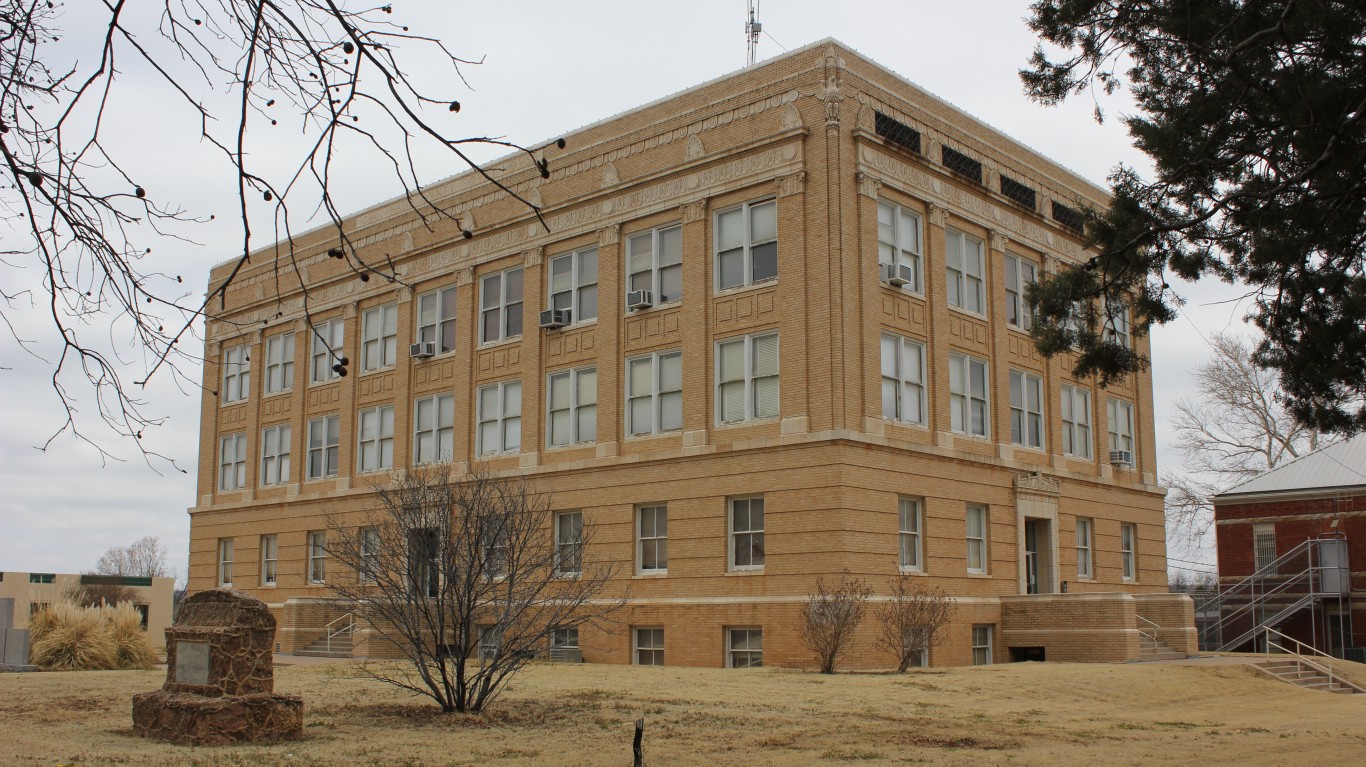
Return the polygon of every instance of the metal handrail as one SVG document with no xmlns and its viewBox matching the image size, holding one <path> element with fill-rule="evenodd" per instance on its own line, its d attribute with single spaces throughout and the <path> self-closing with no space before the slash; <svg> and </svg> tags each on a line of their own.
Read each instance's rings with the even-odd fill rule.
<svg viewBox="0 0 1366 767">
<path fill-rule="evenodd" d="M 1162 627 L 1155 622 L 1140 615 L 1134 615 L 1138 620 L 1152 627 L 1152 634 L 1145 633 L 1141 627 L 1137 629 L 1140 634 L 1150 639 L 1155 643 L 1159 642 L 1158 636 L 1158 632 Z"/>
<path fill-rule="evenodd" d="M 1266 655 L 1270 658 L 1272 645 L 1297 658 L 1297 663 L 1302 663 L 1324 674 L 1328 677 L 1330 691 L 1335 683 L 1334 674 L 1332 668 L 1332 656 L 1325 654 L 1313 647 L 1266 625 L 1263 630 L 1267 635 L 1267 648 Z M 1326 667 L 1306 657 L 1300 652 L 1304 647 L 1313 653 L 1329 660 Z M 1279 638 L 1293 642 L 1298 650 L 1292 650 L 1272 639 L 1272 634 Z"/>
<path fill-rule="evenodd" d="M 353 612 L 348 612 L 343 615 L 327 623 L 324 628 L 327 633 L 327 653 L 332 651 L 331 644 L 333 638 L 342 634 L 352 634 L 355 624 L 355 617 Z M 347 623 L 334 631 L 330 630 L 333 625 L 345 619 Z"/>
</svg>

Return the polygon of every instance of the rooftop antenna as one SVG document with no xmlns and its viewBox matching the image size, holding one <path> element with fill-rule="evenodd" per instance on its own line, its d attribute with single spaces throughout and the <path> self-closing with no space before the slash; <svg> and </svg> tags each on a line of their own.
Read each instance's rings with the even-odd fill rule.
<svg viewBox="0 0 1366 767">
<path fill-rule="evenodd" d="M 756 59 L 758 39 L 762 31 L 762 24 L 758 18 L 758 0 L 749 0 L 748 17 L 745 27 L 747 42 L 747 66 L 753 65 Z"/>
</svg>

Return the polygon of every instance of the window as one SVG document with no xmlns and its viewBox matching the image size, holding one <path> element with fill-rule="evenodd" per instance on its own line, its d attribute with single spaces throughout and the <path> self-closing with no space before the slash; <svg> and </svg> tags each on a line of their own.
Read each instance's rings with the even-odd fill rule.
<svg viewBox="0 0 1366 767">
<path fill-rule="evenodd" d="M 1129 348 L 1131 344 L 1130 321 L 1129 307 L 1121 302 L 1106 302 L 1103 337 L 1105 341 L 1115 343 L 1125 348 Z"/>
<path fill-rule="evenodd" d="M 919 571 L 923 570 L 922 547 L 923 500 L 916 498 L 901 498 L 899 502 L 899 534 L 900 552 L 899 563 L 902 570 Z"/>
<path fill-rule="evenodd" d="M 276 335 L 266 340 L 266 375 L 265 390 L 267 394 L 285 391 L 292 388 L 294 375 L 295 335 L 293 332 Z"/>
<path fill-rule="evenodd" d="M 521 404 L 521 381 L 511 380 L 479 388 L 478 401 L 478 454 L 482 456 L 516 452 L 520 450 Z"/>
<path fill-rule="evenodd" d="M 628 238 L 627 247 L 628 291 L 651 291 L 656 305 L 681 299 L 683 287 L 682 274 L 682 229 L 681 224 L 641 233 Z"/>
<path fill-rule="evenodd" d="M 667 511 L 666 505 L 640 506 L 637 511 L 638 555 L 639 573 L 662 573 L 667 571 L 668 560 Z"/>
<path fill-rule="evenodd" d="M 1062 385 L 1061 391 L 1062 440 L 1064 454 L 1078 458 L 1087 459 L 1092 458 L 1091 417 L 1091 396 L 1089 390 L 1070 385 Z"/>
<path fill-rule="evenodd" d="M 910 282 L 902 288 L 920 294 L 923 290 L 923 279 L 921 253 L 921 218 L 916 214 L 899 206 L 886 202 L 878 201 L 878 264 L 884 266 L 894 265 L 908 267 Z"/>
<path fill-rule="evenodd" d="M 989 415 L 987 381 L 987 365 L 985 361 L 952 352 L 949 356 L 951 431 L 982 437 L 989 436 Z"/>
<path fill-rule="evenodd" d="M 308 479 L 314 479 L 337 476 L 339 464 L 339 416 L 333 415 L 309 421 L 308 431 L 309 444 L 308 449 Z"/>
<path fill-rule="evenodd" d="M 227 403 L 242 401 L 248 399 L 250 387 L 250 349 L 248 344 L 240 344 L 224 350 L 223 371 L 222 402 Z"/>
<path fill-rule="evenodd" d="M 597 384 L 595 367 L 585 367 L 551 374 L 548 381 L 547 405 L 548 409 L 547 442 L 551 447 L 596 441 L 596 414 Z"/>
<path fill-rule="evenodd" d="M 278 541 L 277 535 L 262 535 L 260 539 L 261 549 L 261 585 L 275 585 L 277 580 Z"/>
<path fill-rule="evenodd" d="M 308 533 L 307 545 L 308 567 L 308 579 L 310 583 L 324 583 L 326 579 L 326 531 L 313 531 Z"/>
<path fill-rule="evenodd" d="M 882 334 L 881 339 L 881 359 L 882 413 L 884 418 L 923 425 L 925 421 L 924 348 L 922 344 L 892 334 Z"/>
<path fill-rule="evenodd" d="M 499 528 L 486 531 L 482 545 L 483 549 L 484 562 L 483 575 L 485 579 L 491 580 L 505 578 L 507 574 L 507 532 Z"/>
<path fill-rule="evenodd" d="M 1009 371 L 1010 395 L 1010 424 L 1012 444 L 1033 448 L 1043 448 L 1042 379 L 1038 376 L 1017 371 Z"/>
<path fill-rule="evenodd" d="M 1084 579 L 1090 579 L 1094 577 L 1093 560 L 1093 530 L 1094 524 L 1092 519 L 1079 517 L 1076 521 L 1076 549 L 1078 577 Z"/>
<path fill-rule="evenodd" d="M 219 488 L 223 491 L 232 491 L 244 489 L 246 482 L 246 434 L 235 434 L 222 437 L 220 451 L 220 481 Z"/>
<path fill-rule="evenodd" d="M 717 289 L 721 290 L 758 283 L 778 276 L 778 253 L 776 211 L 776 199 L 758 203 L 747 203 L 737 208 L 720 212 L 716 216 L 716 259 Z"/>
<path fill-rule="evenodd" d="M 551 649 L 579 649 L 579 629 L 575 627 L 564 628 L 559 627 L 552 629 L 551 644 Z"/>
<path fill-rule="evenodd" d="M 664 628 L 637 628 L 634 632 L 635 649 L 634 658 L 636 665 L 653 665 L 660 666 L 664 665 Z"/>
<path fill-rule="evenodd" d="M 358 471 L 363 473 L 391 469 L 393 465 L 393 447 L 394 407 L 390 405 L 359 411 L 359 422 Z"/>
<path fill-rule="evenodd" d="M 969 503 L 966 507 L 966 517 L 967 571 L 971 573 L 987 573 L 987 506 Z"/>
<path fill-rule="evenodd" d="M 262 435 L 262 451 L 260 475 L 260 483 L 264 486 L 269 486 L 287 483 L 290 478 L 290 463 L 292 428 L 288 423 L 264 428 Z"/>
<path fill-rule="evenodd" d="M 717 383 L 716 402 L 718 423 L 727 423 L 779 416 L 779 398 L 778 333 L 769 334 L 749 336 L 717 343 Z"/>
<path fill-rule="evenodd" d="M 366 527 L 359 530 L 359 549 L 361 569 L 358 575 L 361 583 L 373 583 L 377 580 L 380 555 L 380 537 L 379 530 L 375 527 Z"/>
<path fill-rule="evenodd" d="M 51 573 L 29 573 L 29 584 L 51 584 L 55 582 L 55 574 Z"/>
<path fill-rule="evenodd" d="M 729 502 L 730 540 L 730 566 L 732 570 L 762 569 L 765 561 L 764 532 L 764 498 L 731 498 Z"/>
<path fill-rule="evenodd" d="M 1005 259 L 1006 305 L 1006 318 L 1008 325 L 1027 331 L 1032 327 L 1032 308 L 1026 297 L 1026 287 L 1037 280 L 1037 269 L 1034 263 L 1016 255 L 1007 253 Z"/>
<path fill-rule="evenodd" d="M 232 585 L 233 581 L 234 539 L 230 538 L 219 538 L 218 543 L 218 580 L 219 586 L 227 587 Z"/>
<path fill-rule="evenodd" d="M 576 575 L 580 572 L 582 563 L 582 513 L 578 511 L 559 513 L 555 515 L 555 544 L 556 548 L 555 571 L 556 575 Z"/>
<path fill-rule="evenodd" d="M 433 598 L 440 594 L 441 578 L 441 552 L 437 530 L 432 528 L 419 528 L 408 531 L 407 550 L 407 562 L 409 585 L 413 596 Z"/>
<path fill-rule="evenodd" d="M 1079 234 L 1084 230 L 1084 216 L 1079 210 L 1053 200 L 1051 204 L 1052 218 L 1065 227 Z"/>
<path fill-rule="evenodd" d="M 548 282 L 549 308 L 569 311 L 571 322 L 576 323 L 597 318 L 597 299 L 598 295 L 597 272 L 598 248 L 587 248 L 549 259 Z"/>
<path fill-rule="evenodd" d="M 437 353 L 451 352 L 455 347 L 456 311 L 456 287 L 448 287 L 420 295 L 417 304 L 417 342 L 434 343 Z"/>
<path fill-rule="evenodd" d="M 1033 210 L 1037 210 L 1037 195 L 1033 189 L 1020 182 L 1001 174 L 999 177 L 1001 194 L 1014 202 Z"/>
<path fill-rule="evenodd" d="M 1267 568 L 1271 568 L 1277 558 L 1275 527 L 1274 523 L 1253 524 L 1254 560 L 1254 572 L 1260 572 Z M 1272 569 L 1263 574 L 1274 575 L 1276 571 Z"/>
<path fill-rule="evenodd" d="M 344 319 L 332 319 L 314 326 L 311 335 L 310 382 L 320 383 L 341 377 L 335 366 L 342 357 L 344 338 Z"/>
<path fill-rule="evenodd" d="M 665 351 L 627 360 L 627 406 L 626 427 L 628 436 L 638 436 L 682 429 L 682 379 L 680 351 Z"/>
<path fill-rule="evenodd" d="M 1109 399 L 1107 403 L 1107 412 L 1110 447 L 1111 451 L 1133 451 L 1133 408 L 1132 403 L 1115 399 Z"/>
<path fill-rule="evenodd" d="M 371 371 L 392 366 L 396 363 L 397 341 L 397 303 L 391 303 L 365 310 L 362 315 L 362 372 Z"/>
<path fill-rule="evenodd" d="M 1122 523 L 1120 527 L 1121 568 L 1123 581 L 1133 581 L 1136 577 L 1136 525 L 1129 523 Z"/>
<path fill-rule="evenodd" d="M 491 660 L 497 658 L 503 632 L 501 627 L 491 625 L 479 626 L 479 650 L 481 659 Z"/>
<path fill-rule="evenodd" d="M 992 665 L 992 641 L 993 627 L 989 625 L 973 625 L 972 630 L 972 643 L 973 665 Z"/>
<path fill-rule="evenodd" d="M 943 165 L 950 170 L 980 184 L 982 183 L 982 163 L 961 152 L 953 149 L 945 145 L 941 145 L 941 160 Z"/>
<path fill-rule="evenodd" d="M 731 668 L 749 668 L 762 666 L 762 628 L 728 628 L 727 633 L 727 666 Z"/>
<path fill-rule="evenodd" d="M 454 395 L 437 395 L 416 400 L 414 410 L 414 465 L 423 465 L 453 460 Z"/>
<path fill-rule="evenodd" d="M 921 150 L 921 137 L 919 132 L 905 124 L 880 112 L 875 112 L 875 132 L 890 143 L 918 154 Z"/>
<path fill-rule="evenodd" d="M 483 277 L 481 283 L 480 298 L 481 320 L 480 339 L 482 343 L 493 342 L 522 335 L 523 321 L 523 269 L 519 267 Z"/>
<path fill-rule="evenodd" d="M 980 314 L 985 314 L 984 276 L 985 272 L 983 242 L 960 231 L 947 229 L 945 233 L 947 274 L 946 283 L 948 303 L 952 306 Z"/>
</svg>

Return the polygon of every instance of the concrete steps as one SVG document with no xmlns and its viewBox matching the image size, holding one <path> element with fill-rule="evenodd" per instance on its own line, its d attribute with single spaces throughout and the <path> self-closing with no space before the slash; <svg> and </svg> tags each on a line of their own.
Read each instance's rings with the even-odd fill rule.
<svg viewBox="0 0 1366 767">
<path fill-rule="evenodd" d="M 332 638 L 330 648 L 326 637 L 318 639 L 301 649 L 296 649 L 293 655 L 311 657 L 344 658 L 350 658 L 353 650 L 353 641 L 350 633 L 345 633 Z"/>
<path fill-rule="evenodd" d="M 1366 694 L 1366 690 L 1335 676 L 1331 681 L 1327 675 L 1293 658 L 1270 660 L 1252 664 L 1256 668 L 1265 673 L 1283 681 L 1306 689 L 1341 694 Z"/>
<path fill-rule="evenodd" d="M 1188 654 L 1176 650 L 1161 642 L 1144 635 L 1140 635 L 1140 653 L 1139 660 L 1145 661 L 1185 659 Z"/>
</svg>

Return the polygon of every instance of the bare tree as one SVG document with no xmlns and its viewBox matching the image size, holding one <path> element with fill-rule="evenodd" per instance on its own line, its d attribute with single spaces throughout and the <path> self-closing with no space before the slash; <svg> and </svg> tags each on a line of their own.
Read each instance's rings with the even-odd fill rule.
<svg viewBox="0 0 1366 767">
<path fill-rule="evenodd" d="M 1175 544 L 1194 547 L 1213 523 L 1210 496 L 1333 441 L 1315 429 L 1298 422 L 1286 409 L 1276 372 L 1255 363 L 1252 346 L 1236 334 L 1219 333 L 1210 338 L 1211 358 L 1193 371 L 1199 396 L 1178 400 L 1170 424 L 1177 436 L 1175 445 L 1184 460 L 1182 472 L 1167 472 L 1162 479 L 1169 489 L 1166 504 L 1169 537 Z"/>
<path fill-rule="evenodd" d="M 921 578 L 911 574 L 902 573 L 889 579 L 889 598 L 876 606 L 876 617 L 882 626 L 875 645 L 896 658 L 898 674 L 904 672 L 940 640 L 944 627 L 950 622 L 956 610 L 956 603 L 942 588 L 926 586 Z"/>
<path fill-rule="evenodd" d="M 144 577 L 172 577 L 167 566 L 167 551 L 157 536 L 146 536 L 127 546 L 110 548 L 102 555 L 95 568 L 95 574 L 102 575 Z"/>
<path fill-rule="evenodd" d="M 253 257 L 275 265 L 275 294 L 301 286 L 308 315 L 308 283 L 298 266 L 292 238 L 300 221 L 311 227 L 321 218 L 336 234 L 331 254 L 345 262 L 357 279 L 406 284 L 386 253 L 363 256 L 343 225 L 334 186 L 340 159 L 381 166 L 426 225 L 471 237 L 471 218 L 422 192 L 423 183 L 452 173 L 420 152 L 428 146 L 478 173 L 539 218 L 540 209 L 504 180 L 549 177 L 548 146 L 529 150 L 496 137 L 461 137 L 455 123 L 461 104 L 447 91 L 463 83 L 462 65 L 475 64 L 396 20 L 390 4 L 351 9 L 333 0 L 165 0 L 161 3 L 82 3 L 75 9 L 43 0 L 0 0 L 0 162 L 13 182 L 0 185 L 0 221 L 8 230 L 0 247 L 0 316 L 17 345 L 50 366 L 52 385 L 66 419 L 48 440 L 67 432 L 108 454 L 78 425 L 75 386 L 86 386 L 98 417 L 116 433 L 137 439 L 163 419 L 146 411 L 137 391 L 160 369 L 197 363 L 196 352 L 182 343 Z M 202 294 L 147 259 L 153 245 L 186 244 L 214 215 L 184 209 L 145 180 L 169 160 L 109 135 L 110 125 L 135 112 L 143 115 L 143 131 L 190 133 L 220 162 L 220 172 L 201 176 L 202 185 L 234 195 L 237 245 L 212 256 L 236 259 L 230 275 Z M 467 152 L 471 145 L 506 147 L 520 156 L 494 173 L 476 165 Z M 259 253 L 262 233 L 279 247 Z M 138 441 L 145 458 L 157 455 Z"/>
<path fill-rule="evenodd" d="M 524 481 L 481 475 L 455 476 L 436 470 L 409 470 L 401 480 L 375 487 L 378 505 L 358 519 L 354 514 L 329 519 L 327 556 L 344 570 L 328 576 L 339 605 L 354 611 L 379 637 L 403 654 L 406 664 L 367 664 L 364 674 L 433 699 L 446 712 L 479 712 L 491 703 L 511 677 L 550 645 L 586 625 L 602 625 L 624 602 L 602 595 L 615 569 L 589 555 L 592 530 L 577 513 L 554 515 L 548 498 L 532 491 Z"/>
<path fill-rule="evenodd" d="M 837 582 L 828 587 L 823 579 L 818 578 L 815 592 L 809 595 L 802 609 L 798 630 L 800 638 L 818 659 L 820 673 L 833 674 L 837 663 L 848 650 L 851 641 L 866 612 L 866 604 L 871 591 L 861 579 L 850 579 L 846 570 Z"/>
<path fill-rule="evenodd" d="M 137 595 L 134 589 L 112 579 L 103 581 L 83 579 L 63 589 L 63 597 L 83 607 L 107 605 L 111 606 L 127 602 L 136 602 Z"/>
</svg>

